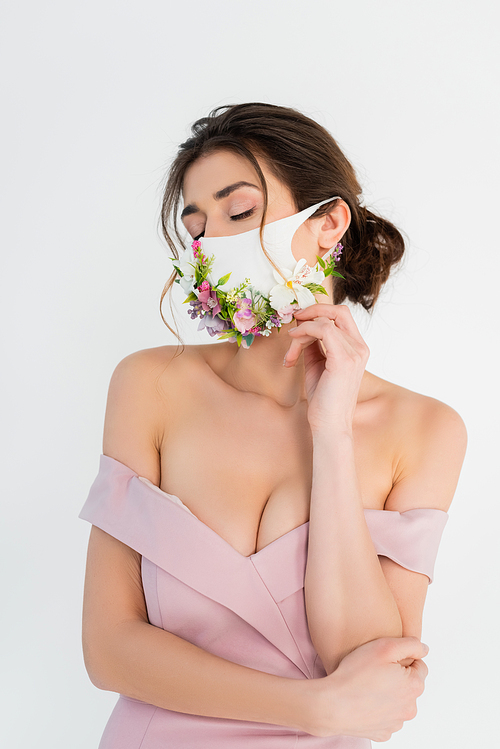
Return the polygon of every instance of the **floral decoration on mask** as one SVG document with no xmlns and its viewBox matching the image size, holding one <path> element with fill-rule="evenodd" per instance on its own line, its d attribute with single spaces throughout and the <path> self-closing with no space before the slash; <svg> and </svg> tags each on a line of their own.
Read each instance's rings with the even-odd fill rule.
<svg viewBox="0 0 500 749">
<path fill-rule="evenodd" d="M 256 336 L 269 336 L 273 327 L 280 329 L 281 325 L 291 322 L 295 310 L 305 308 L 317 303 L 314 294 L 327 292 L 322 283 L 328 275 L 344 278 L 335 268 L 339 261 L 343 248 L 339 242 L 326 262 L 318 255 L 314 268 L 309 267 L 304 258 L 300 259 L 293 270 L 282 268 L 284 279 L 273 269 L 273 273 L 277 284 L 270 290 L 268 298 L 253 287 L 248 277 L 238 286 L 226 291 L 219 288 L 228 282 L 231 272 L 222 277 L 214 284 L 210 275 L 215 255 L 208 257 L 203 254 L 200 241 L 194 240 L 180 261 L 175 258 L 170 258 L 179 277 L 175 279 L 187 296 L 185 303 L 189 303 L 188 313 L 192 319 L 200 318 L 198 330 L 206 329 L 210 336 L 218 335 L 218 340 L 227 339 L 249 349 Z"/>
</svg>

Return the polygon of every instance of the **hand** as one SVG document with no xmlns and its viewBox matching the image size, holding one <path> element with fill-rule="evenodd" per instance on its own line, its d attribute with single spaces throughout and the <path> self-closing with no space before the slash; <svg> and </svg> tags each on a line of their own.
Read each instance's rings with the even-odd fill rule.
<svg viewBox="0 0 500 749">
<path fill-rule="evenodd" d="M 308 421 L 313 432 L 324 427 L 329 428 L 336 427 L 351 430 L 360 385 L 369 355 L 368 347 L 362 338 L 347 306 L 319 303 L 295 312 L 298 327 L 289 329 L 292 342 L 286 356 L 286 366 L 294 366 L 304 349 L 305 383 L 308 402 Z"/>
<path fill-rule="evenodd" d="M 404 721 L 413 719 L 417 713 L 416 700 L 424 691 L 424 684 L 428 671 L 426 664 L 421 660 L 429 650 L 416 637 L 382 638 L 366 643 L 350 653 L 343 659 L 336 670 L 327 676 L 309 682 L 313 694 L 311 726 L 305 730 L 316 736 L 344 735 L 365 738 L 381 742 L 389 740 L 392 734 L 402 728 Z M 411 662 L 410 666 L 403 666 L 403 662 Z"/>
</svg>

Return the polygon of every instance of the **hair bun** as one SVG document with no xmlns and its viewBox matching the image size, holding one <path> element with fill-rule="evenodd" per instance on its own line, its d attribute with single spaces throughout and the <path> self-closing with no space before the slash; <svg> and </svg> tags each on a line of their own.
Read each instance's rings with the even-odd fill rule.
<svg viewBox="0 0 500 749">
<path fill-rule="evenodd" d="M 344 251 L 338 269 L 346 279 L 337 278 L 334 287 L 334 301 L 337 305 L 346 299 L 360 304 L 367 310 L 371 310 L 379 296 L 382 286 L 388 279 L 393 266 L 401 261 L 405 248 L 404 238 L 399 230 L 388 220 L 375 214 L 364 206 L 359 206 L 353 214 L 351 224 L 343 239 Z"/>
</svg>

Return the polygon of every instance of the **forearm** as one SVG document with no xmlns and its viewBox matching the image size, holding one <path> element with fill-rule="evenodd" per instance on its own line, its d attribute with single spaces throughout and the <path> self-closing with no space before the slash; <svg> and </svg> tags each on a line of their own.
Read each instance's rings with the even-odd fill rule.
<svg viewBox="0 0 500 749">
<path fill-rule="evenodd" d="M 199 715 L 276 724 L 307 731 L 311 695 L 307 689 L 307 680 L 286 678 L 258 671 L 218 657 L 171 633 L 138 620 L 121 623 L 107 638 L 98 657 L 93 657 L 94 667 L 88 671 L 93 683 L 101 689 L 112 691 L 170 710 Z"/>
<path fill-rule="evenodd" d="M 313 474 L 310 511 L 308 555 L 305 577 L 305 598 L 307 618 L 312 641 L 328 673 L 332 672 L 347 653 L 366 642 L 382 637 L 398 637 L 402 635 L 402 626 L 398 608 L 382 571 L 365 519 L 356 472 L 352 435 L 333 431 L 313 434 Z"/>
</svg>

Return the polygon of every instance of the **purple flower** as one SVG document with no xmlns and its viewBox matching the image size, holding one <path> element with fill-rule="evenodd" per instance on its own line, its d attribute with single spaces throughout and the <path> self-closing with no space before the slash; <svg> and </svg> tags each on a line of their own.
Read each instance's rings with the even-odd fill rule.
<svg viewBox="0 0 500 749">
<path fill-rule="evenodd" d="M 200 316 L 203 311 L 202 304 L 199 300 L 193 300 L 189 302 L 190 307 L 187 311 L 191 318 L 191 319 L 195 319 L 196 317 Z"/>
<path fill-rule="evenodd" d="M 342 244 L 338 243 L 336 247 L 332 253 L 332 257 L 336 263 L 337 262 L 338 262 L 342 253 L 343 248 Z"/>
<path fill-rule="evenodd" d="M 192 300 L 189 304 L 190 309 L 187 311 L 192 321 L 197 317 L 202 317 L 203 313 L 203 308 L 201 302 L 197 300 Z"/>
<path fill-rule="evenodd" d="M 221 318 L 217 315 L 213 315 L 209 313 L 205 313 L 201 318 L 197 329 L 198 331 L 206 329 L 210 336 L 214 336 L 221 333 L 230 328 L 229 322 Z"/>
</svg>

